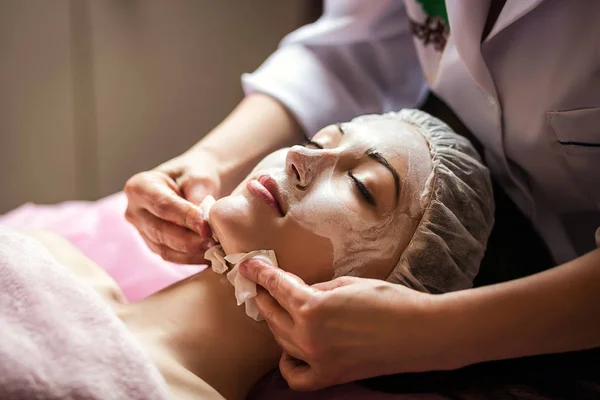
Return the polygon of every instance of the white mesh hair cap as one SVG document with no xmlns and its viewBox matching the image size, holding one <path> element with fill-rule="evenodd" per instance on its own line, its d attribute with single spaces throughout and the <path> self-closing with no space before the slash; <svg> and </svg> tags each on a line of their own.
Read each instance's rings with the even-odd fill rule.
<svg viewBox="0 0 600 400">
<path fill-rule="evenodd" d="M 478 270 L 486 248 L 486 244 L 494 221 L 494 203 L 492 185 L 488 169 L 483 165 L 478 153 L 467 139 L 454 133 L 448 125 L 426 113 L 418 110 L 404 109 L 397 113 L 387 113 L 385 117 L 393 117 L 417 127 L 428 143 L 432 162 L 432 170 L 421 195 L 422 215 L 411 240 L 401 255 L 397 264 L 388 277 L 387 281 L 403 284 L 417 290 L 433 293 L 442 293 L 471 287 Z"/>
</svg>

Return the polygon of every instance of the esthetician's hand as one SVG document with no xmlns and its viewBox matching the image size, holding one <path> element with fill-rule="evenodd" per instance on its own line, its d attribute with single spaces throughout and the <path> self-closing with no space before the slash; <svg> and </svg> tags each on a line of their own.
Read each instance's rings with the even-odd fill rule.
<svg viewBox="0 0 600 400">
<path fill-rule="evenodd" d="M 241 274 L 262 286 L 256 299 L 259 310 L 284 351 L 279 363 L 280 371 L 293 390 L 312 390 L 365 378 L 393 373 L 422 371 L 440 367 L 440 359 L 433 361 L 437 357 L 444 331 L 438 322 L 438 315 L 433 304 L 433 296 L 379 280 L 344 277 L 325 283 L 309 286 L 296 276 L 257 260 L 251 260 L 239 266 Z"/>
<path fill-rule="evenodd" d="M 208 154 L 194 152 L 181 155 L 149 171 L 138 173 L 128 180 L 124 189 L 128 199 L 128 205 L 125 216 L 129 222 L 133 224 L 152 251 L 158 254 L 167 261 L 184 264 L 193 264 L 204 263 L 204 251 L 214 245 L 209 225 L 202 219 L 202 211 L 198 206 L 205 196 L 210 194 L 217 197 L 220 189 L 220 183 L 215 160 Z"/>
</svg>

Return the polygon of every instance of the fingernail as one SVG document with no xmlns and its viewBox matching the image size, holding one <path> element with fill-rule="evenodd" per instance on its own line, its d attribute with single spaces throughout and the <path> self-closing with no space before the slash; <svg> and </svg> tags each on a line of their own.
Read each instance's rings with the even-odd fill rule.
<svg viewBox="0 0 600 400">
<path fill-rule="evenodd" d="M 245 278 L 248 273 L 248 267 L 247 262 L 243 262 L 239 267 L 239 271 Z"/>
</svg>

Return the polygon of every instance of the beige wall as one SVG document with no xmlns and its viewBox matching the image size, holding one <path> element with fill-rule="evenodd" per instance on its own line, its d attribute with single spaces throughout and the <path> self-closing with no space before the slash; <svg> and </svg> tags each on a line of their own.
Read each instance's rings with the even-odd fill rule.
<svg viewBox="0 0 600 400">
<path fill-rule="evenodd" d="M 0 0 L 0 187 L 0 214 L 26 201 L 49 203 L 70 199 L 94 199 L 120 190 L 127 178 L 136 172 L 150 168 L 186 149 L 220 121 L 241 98 L 240 73 L 254 70 L 275 48 L 281 37 L 305 21 L 307 3 L 302 0 L 256 0 L 250 1 L 216 0 Z"/>
<path fill-rule="evenodd" d="M 70 71 L 69 12 L 67 1 L 16 1 L 0 1 L 0 212 L 29 199 L 52 202 L 65 198 L 77 196 L 75 177 L 72 82 Z"/>
</svg>

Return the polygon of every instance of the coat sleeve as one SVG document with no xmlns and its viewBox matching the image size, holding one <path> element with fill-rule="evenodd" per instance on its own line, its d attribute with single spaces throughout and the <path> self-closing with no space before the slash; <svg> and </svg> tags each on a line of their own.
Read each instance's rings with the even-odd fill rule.
<svg viewBox="0 0 600 400">
<path fill-rule="evenodd" d="M 242 82 L 245 93 L 260 92 L 270 95 L 282 102 L 297 119 L 310 137 L 323 127 L 332 123 L 346 121 L 360 114 L 392 111 L 415 106 L 425 91 L 425 84 L 414 46 L 408 19 L 403 1 L 397 0 L 366 1 L 362 0 L 325 0 L 323 16 L 314 23 L 302 27 L 286 36 L 281 42 L 278 49 L 254 72 L 242 75 Z"/>
</svg>

